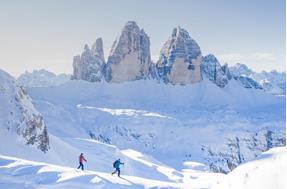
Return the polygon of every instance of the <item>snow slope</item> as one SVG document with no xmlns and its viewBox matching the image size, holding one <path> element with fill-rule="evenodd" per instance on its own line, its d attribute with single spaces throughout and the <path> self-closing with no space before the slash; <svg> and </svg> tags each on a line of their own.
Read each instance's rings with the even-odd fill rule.
<svg viewBox="0 0 287 189">
<path fill-rule="evenodd" d="M 222 180 L 210 188 L 215 189 L 243 189 L 241 188 L 248 189 L 252 189 L 256 188 L 265 189 L 269 189 L 273 188 L 280 189 L 285 189 L 287 185 L 286 186 L 287 166 L 286 168 L 287 154 L 286 147 L 278 147 L 280 148 L 275 148 L 268 151 L 264 153 L 255 160 L 242 165 L 238 167 L 230 173 L 222 178 Z"/>
<path fill-rule="evenodd" d="M 186 86 L 163 85 L 154 81 L 146 80 L 114 84 L 104 82 L 92 83 L 81 81 L 73 81 L 57 87 L 37 88 L 32 88 L 28 90 L 33 99 L 36 106 L 44 115 L 49 128 L 49 133 L 58 137 L 79 138 L 91 138 L 109 144 L 115 145 L 121 149 L 130 148 L 151 156 L 178 170 L 184 169 L 183 162 L 188 161 L 197 161 L 208 165 L 213 171 L 228 172 L 238 165 L 255 157 L 272 147 L 285 145 L 285 99 L 267 94 L 262 91 L 240 87 L 237 81 L 230 80 L 232 84 L 221 89 L 208 80 L 204 80 L 197 84 Z"/>
<path fill-rule="evenodd" d="M 160 188 L 208 188 L 220 181 L 224 174 L 211 172 L 229 172 L 239 165 L 255 158 L 263 152 L 273 147 L 286 145 L 285 132 L 285 99 L 281 97 L 276 97 L 259 90 L 242 88 L 235 80 L 230 80 L 230 85 L 220 89 L 206 78 L 200 83 L 185 86 L 165 85 L 152 80 L 141 80 L 132 82 L 116 83 L 99 82 L 95 83 L 73 80 L 58 86 L 28 88 L 28 93 L 32 99 L 36 110 L 42 113 L 48 129 L 50 148 L 45 154 L 36 148 L 31 148 L 20 140 L 16 140 L 12 133 L 1 129 L 0 136 L 1 142 L 6 144 L 0 146 L 0 186 L 8 188 L 76 188 L 80 186 L 84 188 Z M 120 157 L 125 163 L 122 169 L 125 181 L 110 176 L 113 161 Z M 86 165 L 87 171 L 83 172 L 73 169 L 77 166 L 78 156 L 82 151 L 88 160 Z"/>
<path fill-rule="evenodd" d="M 188 167 L 184 170 L 178 171 L 165 165 L 146 155 L 131 149 L 121 150 L 114 146 L 88 139 L 72 138 L 64 138 L 60 139 L 50 135 L 51 139 L 51 149 L 44 155 L 33 149 L 29 150 L 27 146 L 19 144 L 13 147 L 14 141 L 8 136 L 0 136 L 8 142 L 8 147 L 14 149 L 9 152 L 13 157 L 4 155 L 0 155 L 0 186 L 4 188 L 77 188 L 104 188 L 108 189 L 115 188 L 198 188 L 198 186 L 207 188 L 223 175 L 209 172 L 204 165 L 191 162 L 187 163 Z M 118 178 L 109 174 L 113 171 L 111 166 L 113 161 L 119 157 L 126 163 L 122 168 L 122 178 Z M 77 162 L 77 155 L 82 151 L 87 159 L 86 167 L 85 171 L 76 170 Z M 23 149 L 17 152 L 15 148 Z M 15 158 L 20 155 L 23 158 Z M 206 177 L 210 179 L 206 183 Z"/>
<path fill-rule="evenodd" d="M 58 189 L 69 188 L 104 188 L 110 189 L 129 188 L 198 188 L 197 184 L 202 187 L 208 187 L 222 176 L 221 174 L 207 173 L 203 174 L 199 171 L 195 171 L 189 175 L 194 175 L 192 183 L 172 182 L 163 181 L 133 176 L 124 175 L 120 178 L 110 175 L 112 174 L 95 171 L 80 171 L 70 167 L 65 167 L 41 162 L 37 162 L 4 156 L 0 156 L 0 171 L 1 175 L 0 186 L 6 188 L 20 189 L 25 188 L 33 189 L 40 188 Z"/>
<path fill-rule="evenodd" d="M 286 184 L 285 180 L 286 176 L 286 147 L 280 147 L 269 150 L 256 159 L 240 166 L 227 175 L 211 173 L 195 169 L 203 165 L 196 163 L 188 163 L 194 168 L 189 170 L 183 170 L 184 176 L 181 181 L 176 182 L 168 181 L 163 181 L 133 176 L 124 175 L 120 178 L 114 177 L 108 173 L 88 170 L 84 171 L 80 171 L 70 167 L 66 167 L 47 163 L 31 161 L 22 159 L 5 156 L 0 155 L 0 187 L 18 189 L 27 188 L 31 189 L 42 188 L 56 189 L 71 188 L 118 188 L 185 188 L 194 189 L 192 188 L 229 189 L 252 189 L 256 188 L 265 189 L 269 189 L 273 188 L 282 189 L 286 188 Z"/>
</svg>

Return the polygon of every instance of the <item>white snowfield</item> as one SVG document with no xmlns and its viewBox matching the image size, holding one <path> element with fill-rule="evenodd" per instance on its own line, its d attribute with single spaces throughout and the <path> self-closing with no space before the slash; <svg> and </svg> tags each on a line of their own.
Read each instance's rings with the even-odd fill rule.
<svg viewBox="0 0 287 189">
<path fill-rule="evenodd" d="M 28 93 L 31 97 L 35 109 L 42 114 L 48 131 L 50 148 L 45 154 L 33 145 L 25 145 L 14 132 L 0 125 L 0 188 L 15 189 L 25 188 L 32 189 L 44 189 L 103 188 L 107 189 L 120 188 L 176 188 L 199 189 L 215 187 L 226 182 L 224 174 L 211 172 L 211 165 L 228 170 L 226 158 L 236 164 L 239 160 L 243 163 L 254 159 L 264 151 L 271 147 L 284 144 L 285 130 L 285 99 L 281 97 L 276 97 L 259 90 L 242 88 L 237 82 L 230 80 L 231 84 L 221 89 L 205 78 L 202 82 L 193 85 L 181 86 L 167 85 L 148 80 L 110 84 L 105 82 L 92 83 L 73 80 L 59 86 L 28 88 Z M 122 167 L 122 179 L 111 175 L 113 162 L 119 158 L 125 163 Z M 88 161 L 85 165 L 85 172 L 75 169 L 78 165 L 78 156 L 82 151 Z M 279 181 L 270 177 L 272 181 L 282 185 Z M 276 169 L 280 173 L 282 169 Z M 279 160 L 275 158 L 272 162 Z"/>
<path fill-rule="evenodd" d="M 105 172 L 91 171 L 92 170 L 81 171 L 74 168 L 61 166 L 40 162 L 32 161 L 0 155 L 0 187 L 7 189 L 21 189 L 25 188 L 32 189 L 42 189 L 47 188 L 51 189 L 102 188 L 112 189 L 125 188 L 177 188 L 196 189 L 200 188 L 221 189 L 252 189 L 256 188 L 265 189 L 286 189 L 286 184 L 285 180 L 286 176 L 286 159 L 287 161 L 286 147 L 280 147 L 269 150 L 255 160 L 242 165 L 238 167 L 227 175 L 213 173 L 196 170 L 195 168 L 188 170 L 183 170 L 180 180 L 175 181 L 165 181 L 145 178 L 141 177 L 124 175 L 120 178 L 113 176 L 109 173 Z M 190 163 L 196 167 L 203 165 L 196 163 Z M 168 170 L 161 170 L 168 173 L 170 168 L 165 168 Z"/>
<path fill-rule="evenodd" d="M 87 170 L 83 171 L 75 169 L 77 160 L 70 163 L 62 163 L 73 165 L 69 167 L 54 164 L 28 160 L 0 155 L 0 187 L 7 189 L 29 188 L 33 189 L 52 188 L 62 189 L 75 188 L 104 188 L 108 189 L 117 188 L 208 188 L 224 174 L 209 172 L 203 164 L 193 162 L 187 163 L 189 167 L 181 172 L 162 164 L 139 152 L 130 149 L 124 150 L 119 150 L 114 146 L 105 144 L 94 140 L 80 139 L 67 139 L 74 146 L 64 147 L 64 142 L 59 140 L 57 144 L 51 144 L 55 151 L 44 155 L 32 150 L 25 154 L 30 159 L 41 159 L 46 162 L 54 162 L 56 158 L 52 156 L 59 153 L 60 150 L 67 151 L 62 153 L 72 154 L 73 150 L 82 149 L 85 151 L 85 155 L 87 159 Z M 112 169 L 110 165 L 116 153 L 126 163 L 121 169 L 123 173 L 121 178 L 111 175 Z M 132 170 L 136 172 L 130 175 L 124 174 Z M 130 176 L 132 175 L 143 175 L 141 176 Z M 52 136 L 52 141 L 56 140 Z M 28 148 L 24 146 L 22 148 Z"/>
</svg>

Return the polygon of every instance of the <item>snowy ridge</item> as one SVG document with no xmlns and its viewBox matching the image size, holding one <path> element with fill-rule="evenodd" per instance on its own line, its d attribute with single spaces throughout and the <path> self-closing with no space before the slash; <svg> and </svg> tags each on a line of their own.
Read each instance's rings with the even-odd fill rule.
<svg viewBox="0 0 287 189">
<path fill-rule="evenodd" d="M 260 72 L 255 72 L 243 64 L 238 63 L 234 66 L 230 66 L 230 71 L 233 76 L 237 78 L 247 78 L 253 80 L 258 83 L 257 86 L 258 84 L 262 88 L 267 92 L 276 95 L 285 95 L 286 93 L 286 73 L 284 72 L 279 72 L 274 70 L 269 72 L 263 71 L 259 73 Z"/>
<path fill-rule="evenodd" d="M 286 147 L 282 147 L 280 148 L 275 148 L 268 151 L 264 153 L 254 160 L 242 165 L 238 167 L 230 173 L 222 178 L 218 183 L 211 187 L 211 189 L 243 189 L 241 188 L 248 189 L 252 189 L 256 188 L 265 189 L 269 189 L 273 188 L 280 189 L 285 189 L 287 185 L 286 184 L 287 168 L 286 164 L 287 158 L 287 154 Z"/>
<path fill-rule="evenodd" d="M 1 186 L 7 188 L 19 189 L 24 187 L 32 189 L 37 188 L 43 188 L 48 187 L 52 189 L 65 188 L 73 188 L 77 187 L 84 188 L 93 188 L 97 187 L 110 189 L 115 188 L 178 188 L 187 189 L 206 188 L 217 189 L 221 188 L 228 189 L 243 189 L 241 188 L 251 189 L 255 188 L 268 189 L 272 188 L 283 189 L 286 187 L 285 179 L 286 177 L 286 167 L 285 163 L 287 159 L 286 154 L 286 147 L 279 148 L 275 148 L 264 153 L 259 158 L 240 166 L 227 175 L 210 173 L 196 170 L 196 167 L 200 167 L 201 165 L 197 163 L 189 163 L 194 169 L 184 170 L 183 174 L 185 175 L 182 180 L 177 182 L 171 181 L 165 181 L 150 179 L 134 176 L 123 175 L 120 179 L 105 172 L 87 170 L 85 171 L 80 171 L 70 167 L 66 167 L 53 164 L 32 161 L 0 155 Z"/>
<path fill-rule="evenodd" d="M 0 71 L 0 132 L 8 132 L 13 134 L 12 138 L 15 140 L 20 140 L 29 145 L 34 145 L 42 151 L 45 152 L 49 149 L 49 139 L 45 123 L 44 123 L 42 115 L 37 111 L 31 101 L 31 98 L 27 95 L 27 91 L 15 81 L 15 79 L 7 73 L 1 70 Z"/>
<path fill-rule="evenodd" d="M 42 87 L 55 86 L 63 84 L 70 80 L 71 76 L 66 74 L 61 74 L 57 75 L 53 73 L 43 69 L 39 70 L 35 70 L 32 72 L 26 72 L 20 75 L 17 79 L 17 80 L 19 83 L 21 85 L 25 87 Z"/>
<path fill-rule="evenodd" d="M 163 181 L 134 176 L 122 175 L 120 179 L 108 173 L 95 171 L 80 171 L 73 168 L 38 162 L 9 157 L 0 155 L 0 160 L 1 186 L 3 187 L 16 189 L 24 187 L 35 188 L 43 187 L 56 188 L 75 188 L 73 187 L 90 188 L 99 187 L 107 189 L 117 188 L 193 188 L 197 188 L 197 186 L 210 186 L 217 178 L 221 176 L 220 174 L 206 173 L 201 173 L 198 171 L 193 171 L 192 175 L 199 175 L 192 178 L 194 179 L 187 178 L 182 182 Z M 208 182 L 204 182 L 208 176 L 210 178 Z"/>
</svg>

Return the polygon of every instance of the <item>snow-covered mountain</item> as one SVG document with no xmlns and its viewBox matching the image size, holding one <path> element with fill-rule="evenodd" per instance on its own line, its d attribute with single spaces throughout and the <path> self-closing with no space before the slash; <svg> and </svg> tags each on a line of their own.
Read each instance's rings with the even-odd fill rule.
<svg viewBox="0 0 287 189">
<path fill-rule="evenodd" d="M 222 65 L 212 53 L 203 57 L 199 46 L 184 28 L 177 27 L 164 45 L 158 62 L 152 63 L 150 57 L 150 41 L 144 30 L 139 28 L 135 22 L 131 21 L 124 26 L 120 37 L 115 41 L 107 62 L 104 58 L 102 38 L 98 38 L 91 48 L 85 45 L 83 54 L 74 57 L 73 67 L 74 71 L 70 81 L 66 75 L 62 80 L 54 74 L 43 70 L 26 73 L 17 79 L 26 87 L 28 92 L 4 71 L 0 71 L 0 140 L 7 145 L 0 145 L 0 181 L 5 187 L 56 188 L 71 188 L 75 187 L 94 188 L 208 188 L 227 183 L 220 178 L 226 178 L 222 173 L 242 174 L 241 165 L 260 156 L 264 152 L 276 147 L 286 146 L 286 99 L 279 95 L 273 95 L 266 93 L 281 94 L 285 84 L 285 73 L 271 72 L 255 73 L 243 64 L 234 66 Z M 122 169 L 124 175 L 123 179 L 111 177 L 112 162 L 119 157 L 126 163 Z M 83 172 L 74 169 L 77 165 L 79 153 L 84 153 L 88 161 L 85 165 L 88 170 Z M 245 181 L 250 181 L 245 177 Z"/>
<path fill-rule="evenodd" d="M 186 30 L 180 27 L 176 27 L 178 28 L 174 28 L 170 37 L 165 43 L 162 48 L 160 53 L 160 57 L 156 65 L 160 78 L 164 80 L 165 82 L 169 82 L 175 84 L 186 84 L 195 83 L 201 81 L 201 77 L 200 66 L 202 59 L 201 51 L 199 46 L 194 39 L 191 38 Z"/>
<path fill-rule="evenodd" d="M 27 94 L 26 90 L 22 87 L 7 73 L 1 70 L 0 71 L 0 126 L 1 138 L 2 140 L 5 133 L 9 133 L 14 140 L 20 140 L 29 145 L 33 145 L 40 149 L 41 151 L 46 152 L 49 148 L 49 139 L 45 123 L 44 123 L 42 115 L 36 110 L 32 103 L 30 98 Z M 5 148 L 5 141 L 1 141 L 1 148 Z"/>
<path fill-rule="evenodd" d="M 61 74 L 57 75 L 53 73 L 43 69 L 39 70 L 35 70 L 32 72 L 27 72 L 27 71 L 19 76 L 16 80 L 20 83 L 19 84 L 25 87 L 44 87 L 60 85 L 65 83 L 70 80 L 71 76 L 67 74 Z"/>
<path fill-rule="evenodd" d="M 149 73 L 149 68 L 151 63 L 150 48 L 150 41 L 148 36 L 143 29 L 140 29 L 138 25 L 133 21 L 128 21 L 122 30 L 121 34 L 118 39 L 114 42 L 104 70 L 105 74 L 106 81 L 116 82 L 131 81 L 139 79 L 142 79 L 147 77 Z"/>
<path fill-rule="evenodd" d="M 73 72 L 72 79 L 80 79 L 88 81 L 93 82 L 101 81 L 103 77 L 103 68 L 105 64 L 103 49 L 103 42 L 101 38 L 98 38 L 94 44 L 92 45 L 92 49 L 90 49 L 88 45 L 85 45 L 84 50 L 80 57 L 79 55 L 74 57 L 73 62 Z"/>
<path fill-rule="evenodd" d="M 279 72 L 274 70 L 269 72 L 264 71 L 260 72 L 255 72 L 246 66 L 247 65 L 237 63 L 236 65 L 229 68 L 232 75 L 236 77 L 241 78 L 239 77 L 249 78 L 257 82 L 266 92 L 277 95 L 285 95 L 286 93 L 286 73 L 284 72 Z"/>
</svg>

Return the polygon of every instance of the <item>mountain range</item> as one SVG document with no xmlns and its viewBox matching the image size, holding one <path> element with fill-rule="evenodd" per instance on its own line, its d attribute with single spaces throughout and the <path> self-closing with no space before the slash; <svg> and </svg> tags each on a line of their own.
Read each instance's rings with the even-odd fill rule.
<svg viewBox="0 0 287 189">
<path fill-rule="evenodd" d="M 157 62 L 152 62 L 150 54 L 150 43 L 149 36 L 133 21 L 129 21 L 123 28 L 121 33 L 114 43 L 107 61 L 105 61 L 103 50 L 103 42 L 102 38 L 98 38 L 90 50 L 89 45 L 85 45 L 83 54 L 74 57 L 73 66 L 73 72 L 72 79 L 81 79 L 93 82 L 99 82 L 103 80 L 110 82 L 118 82 L 133 81 L 143 79 L 154 79 L 160 82 L 183 85 L 191 84 L 199 82 L 205 77 L 211 81 L 219 87 L 224 87 L 228 84 L 230 80 L 237 80 L 244 88 L 253 88 L 266 91 L 272 94 L 279 95 L 285 94 L 286 72 L 280 73 L 276 71 L 256 73 L 243 64 L 239 64 L 229 67 L 228 64 L 221 65 L 217 58 L 212 54 L 203 56 L 201 52 L 200 47 L 196 41 L 190 37 L 189 32 L 180 27 L 174 28 L 169 38 L 164 44 L 160 52 L 159 58 Z"/>
<path fill-rule="evenodd" d="M 283 150 L 282 146 L 286 146 L 285 83 L 286 74 L 275 71 L 256 73 L 243 64 L 238 64 L 230 67 L 226 64 L 222 65 L 213 54 L 203 55 L 198 44 L 185 29 L 178 27 L 174 28 L 162 48 L 157 62 L 152 61 L 150 55 L 150 40 L 146 32 L 133 21 L 129 21 L 123 28 L 121 33 L 114 43 L 107 60 L 104 59 L 103 40 L 99 37 L 91 48 L 85 44 L 83 53 L 73 58 L 73 75 L 62 74 L 58 75 L 45 70 L 36 70 L 31 73 L 27 72 L 16 79 L 0 69 L 0 136 L 2 144 L 0 149 L 0 180 L 4 186 L 39 188 L 43 187 L 66 188 L 85 186 L 87 188 L 99 187 L 104 188 L 214 188 L 233 184 L 229 180 L 243 175 L 246 182 L 253 184 L 254 179 L 246 177 L 246 170 L 252 169 L 260 164 L 260 158 L 265 158 L 268 166 L 272 160 L 277 167 L 283 162 Z M 124 176 L 122 180 L 111 176 L 112 162 L 119 157 L 125 162 L 123 169 Z M 87 170 L 82 172 L 74 169 L 77 165 L 78 156 L 82 152 L 88 160 L 86 164 Z M 256 163 L 244 166 L 245 162 L 259 159 Z M 252 171 L 258 179 L 261 175 L 256 171 Z M 264 153 L 271 154 L 269 158 L 264 157 Z"/>
</svg>

